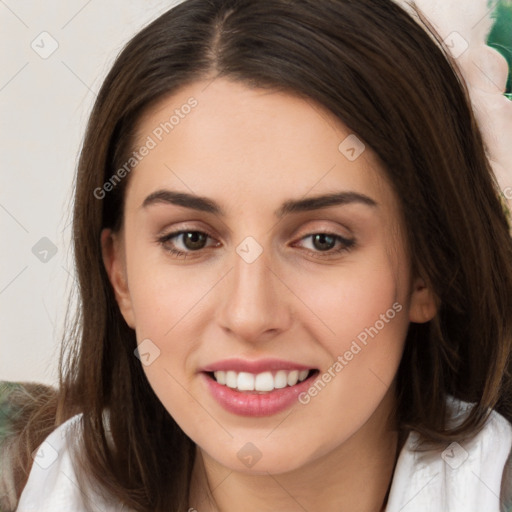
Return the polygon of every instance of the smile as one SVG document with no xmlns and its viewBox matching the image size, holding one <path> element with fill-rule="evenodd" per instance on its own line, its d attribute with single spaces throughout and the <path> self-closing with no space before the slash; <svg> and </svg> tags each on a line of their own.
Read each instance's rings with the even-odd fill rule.
<svg viewBox="0 0 512 512">
<path fill-rule="evenodd" d="M 262 417 L 274 415 L 287 409 L 296 404 L 301 393 L 307 391 L 319 374 L 319 370 L 294 362 L 275 359 L 262 359 L 255 361 L 249 361 L 241 359 L 229 359 L 212 364 L 200 369 L 200 375 L 209 396 L 226 411 L 239 416 Z"/>
<path fill-rule="evenodd" d="M 241 392 L 254 391 L 261 393 L 267 393 L 275 390 L 293 386 L 305 380 L 313 370 L 290 370 L 266 371 L 261 373 L 255 374 L 247 372 L 238 372 L 232 370 L 228 371 L 216 371 L 212 373 L 213 377 L 217 383 L 223 385 Z"/>
</svg>

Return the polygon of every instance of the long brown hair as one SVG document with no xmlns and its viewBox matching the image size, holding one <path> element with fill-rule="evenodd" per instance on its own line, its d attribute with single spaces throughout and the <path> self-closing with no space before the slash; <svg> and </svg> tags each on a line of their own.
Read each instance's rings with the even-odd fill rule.
<svg viewBox="0 0 512 512">
<path fill-rule="evenodd" d="M 138 511 L 186 511 L 195 447 L 155 396 L 135 355 L 136 336 L 122 318 L 102 261 L 100 235 L 104 227 L 119 229 L 123 221 L 123 200 L 129 175 L 99 200 L 94 193 L 123 165 L 133 148 L 134 131 L 143 113 L 161 98 L 199 79 L 225 77 L 249 86 L 300 94 L 329 109 L 376 153 L 399 200 L 413 271 L 430 283 L 440 305 L 436 318 L 426 324 L 411 324 L 397 377 L 398 421 L 403 432 L 414 429 L 432 442 L 447 442 L 473 435 L 481 428 L 492 407 L 512 420 L 511 348 L 512 342 L 512 242 L 500 197 L 470 105 L 466 88 L 449 56 L 434 41 L 428 31 L 390 0 L 188 0 L 165 13 L 137 34 L 122 51 L 103 84 L 91 114 L 79 162 L 75 185 L 73 237 L 80 302 L 64 345 L 59 390 L 45 406 L 57 418 L 27 423 L 21 461 L 28 475 L 31 459 L 27 456 L 49 430 L 75 414 L 83 412 L 83 444 L 80 458 L 84 472 L 107 494 Z M 447 394 L 475 404 L 466 420 L 456 429 L 445 428 Z M 109 446 L 101 416 L 108 409 L 113 446 Z"/>
</svg>

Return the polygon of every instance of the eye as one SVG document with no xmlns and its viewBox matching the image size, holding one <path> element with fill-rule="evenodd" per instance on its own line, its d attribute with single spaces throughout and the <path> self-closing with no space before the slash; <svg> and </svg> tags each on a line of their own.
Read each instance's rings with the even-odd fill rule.
<svg viewBox="0 0 512 512">
<path fill-rule="evenodd" d="M 190 252 L 197 252 L 205 248 L 208 238 L 212 238 L 208 234 L 200 231 L 182 230 L 167 234 L 157 239 L 158 243 L 162 245 L 166 251 L 176 256 L 186 258 Z M 181 244 L 181 249 L 175 246 Z M 177 240 L 178 244 L 173 240 Z"/>
<path fill-rule="evenodd" d="M 214 239 L 204 232 L 191 230 L 182 230 L 163 235 L 156 240 L 166 251 L 179 258 L 186 258 L 192 253 L 199 252 L 206 247 L 208 239 Z M 329 257 L 343 252 L 347 252 L 355 246 L 356 242 L 354 239 L 349 239 L 332 233 L 322 232 L 310 234 L 300 239 L 301 241 L 311 239 L 312 249 L 306 248 L 308 252 L 312 254 L 316 257 Z M 221 244 L 217 243 L 212 246 L 218 246 Z"/>
<path fill-rule="evenodd" d="M 312 239 L 311 240 L 312 249 L 307 249 L 309 252 L 314 254 L 314 256 L 327 257 L 344 252 L 348 252 L 350 249 L 354 248 L 356 243 L 355 239 L 349 239 L 333 233 L 323 232 L 309 234 L 301 239 L 302 240 Z"/>
</svg>

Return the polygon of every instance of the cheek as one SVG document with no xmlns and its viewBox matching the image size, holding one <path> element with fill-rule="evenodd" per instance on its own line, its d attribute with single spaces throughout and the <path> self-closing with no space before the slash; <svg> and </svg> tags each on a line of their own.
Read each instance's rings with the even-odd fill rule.
<svg viewBox="0 0 512 512">
<path fill-rule="evenodd" d="M 130 294 L 136 319 L 137 333 L 145 337 L 154 337 L 158 339 L 169 338 L 172 334 L 173 329 L 179 329 L 182 324 L 181 318 L 186 321 L 193 316 L 203 297 L 213 285 L 215 281 L 214 277 L 198 271 L 193 265 L 180 266 L 166 261 L 163 255 L 145 254 L 143 250 L 134 250 L 131 261 L 128 267 L 128 274 Z"/>
<path fill-rule="evenodd" d="M 344 267 L 322 274 L 314 274 L 302 273 L 300 279 L 295 278 L 294 289 L 299 297 L 304 297 L 304 301 L 318 321 L 308 323 L 315 331 L 315 340 L 333 340 L 328 343 L 338 352 L 353 339 L 375 324 L 382 330 L 382 316 L 393 319 L 397 316 L 397 309 L 406 309 L 403 303 L 405 299 L 404 291 L 397 288 L 396 275 L 392 272 L 392 268 L 384 262 L 376 264 L 372 261 Z M 393 309 L 393 304 L 399 304 Z M 392 322 L 386 322 L 387 327 Z"/>
<path fill-rule="evenodd" d="M 299 399 L 306 419 L 322 417 L 328 408 L 330 421 L 322 436 L 318 435 L 319 453 L 328 452 L 335 443 L 350 436 L 365 424 L 389 392 L 401 360 L 409 323 L 407 311 L 405 290 L 397 289 L 396 278 L 390 266 L 380 265 L 375 267 L 362 265 L 360 269 L 353 268 L 344 275 L 332 280 L 331 284 L 322 282 L 315 287 L 305 279 L 304 290 L 309 289 L 308 299 L 321 317 L 322 324 L 315 323 L 311 334 L 329 356 L 317 379 Z"/>
<path fill-rule="evenodd" d="M 193 355 L 199 346 L 200 340 L 197 329 L 197 316 L 202 310 L 201 298 L 208 291 L 204 280 L 194 279 L 190 272 L 160 264 L 150 265 L 143 271 L 132 274 L 130 289 L 136 320 L 136 331 L 138 343 L 147 343 L 151 357 L 150 363 L 146 365 L 141 357 L 144 372 L 155 394 L 166 409 L 187 433 L 194 434 L 195 424 L 190 422 L 188 411 L 195 411 L 197 407 L 197 399 L 190 392 L 194 385 Z"/>
<path fill-rule="evenodd" d="M 201 298 L 208 289 L 204 279 L 200 281 L 193 275 L 192 266 L 180 268 L 167 264 L 154 248 L 144 249 L 133 243 L 128 249 L 127 267 L 130 296 L 135 317 L 137 339 L 140 351 L 150 354 L 148 358 L 141 357 L 143 368 L 153 389 L 165 405 L 169 406 L 169 396 L 174 396 L 173 402 L 182 407 L 187 404 L 187 395 L 180 393 L 190 377 L 188 370 L 189 356 L 194 349 L 197 338 L 190 330 L 194 316 L 200 309 Z"/>
<path fill-rule="evenodd" d="M 339 405 L 339 421 L 343 421 L 344 411 L 351 410 L 354 418 L 364 419 L 372 408 L 377 406 L 396 374 L 401 358 L 409 324 L 408 318 L 406 265 L 402 265 L 399 275 L 394 271 L 395 267 L 385 252 L 374 251 L 365 258 L 361 258 L 331 273 L 329 277 L 304 273 L 301 279 L 296 281 L 300 296 L 306 297 L 308 306 L 320 320 L 308 322 L 311 337 L 320 344 L 330 358 L 319 377 L 322 381 L 304 399 L 304 403 L 315 400 L 318 392 L 323 396 L 313 407 L 321 408 L 320 402 L 335 403 Z"/>
</svg>

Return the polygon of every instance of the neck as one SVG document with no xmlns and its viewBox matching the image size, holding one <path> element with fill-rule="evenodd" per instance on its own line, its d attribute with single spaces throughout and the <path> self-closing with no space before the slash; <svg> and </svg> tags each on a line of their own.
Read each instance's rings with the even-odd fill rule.
<svg viewBox="0 0 512 512">
<path fill-rule="evenodd" d="M 263 512 L 279 510 L 286 512 L 301 510 L 317 510 L 343 512 L 379 512 L 384 510 L 397 456 L 404 440 L 399 438 L 394 422 L 388 421 L 391 401 L 386 397 L 373 415 L 356 433 L 334 450 L 313 460 L 306 465 L 286 473 L 261 475 L 253 475 L 234 471 L 221 465 L 198 448 L 191 484 L 190 506 L 200 512 L 232 512 L 242 510 Z"/>
</svg>

